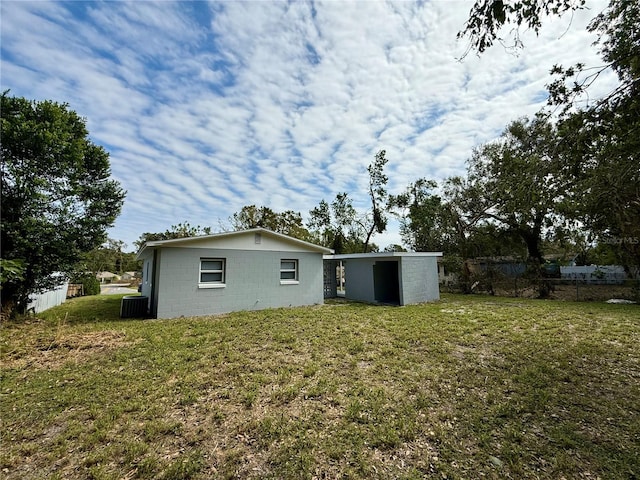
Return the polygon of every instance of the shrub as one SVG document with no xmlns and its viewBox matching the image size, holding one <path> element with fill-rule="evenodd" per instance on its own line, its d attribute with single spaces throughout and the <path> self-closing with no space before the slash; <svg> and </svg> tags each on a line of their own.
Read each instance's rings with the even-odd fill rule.
<svg viewBox="0 0 640 480">
<path fill-rule="evenodd" d="M 100 294 L 100 283 L 94 275 L 86 274 L 75 277 L 71 279 L 71 283 L 75 283 L 82 284 L 83 286 L 84 295 L 96 295 Z"/>
</svg>

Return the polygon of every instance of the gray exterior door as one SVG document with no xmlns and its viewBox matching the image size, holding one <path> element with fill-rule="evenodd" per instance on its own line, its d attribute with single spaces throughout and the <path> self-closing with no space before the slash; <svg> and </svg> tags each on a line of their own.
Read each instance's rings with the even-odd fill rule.
<svg viewBox="0 0 640 480">
<path fill-rule="evenodd" d="M 400 304 L 398 265 L 398 261 L 378 261 L 373 265 L 374 287 L 374 297 L 376 302 L 390 304 Z"/>
</svg>

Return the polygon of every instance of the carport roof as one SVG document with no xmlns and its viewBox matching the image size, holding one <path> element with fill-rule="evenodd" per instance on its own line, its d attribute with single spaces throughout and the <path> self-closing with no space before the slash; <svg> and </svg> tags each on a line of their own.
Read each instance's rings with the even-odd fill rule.
<svg viewBox="0 0 640 480">
<path fill-rule="evenodd" d="M 399 257 L 439 257 L 443 256 L 443 252 L 375 252 L 371 253 L 361 253 L 347 254 L 327 255 L 323 255 L 324 260 L 336 260 L 359 259 L 375 258 L 376 259 Z"/>
</svg>

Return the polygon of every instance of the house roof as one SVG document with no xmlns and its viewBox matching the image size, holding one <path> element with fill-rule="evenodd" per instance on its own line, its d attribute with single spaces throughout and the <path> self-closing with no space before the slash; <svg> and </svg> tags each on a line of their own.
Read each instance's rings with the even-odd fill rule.
<svg viewBox="0 0 640 480">
<path fill-rule="evenodd" d="M 97 272 L 96 277 L 99 279 L 107 279 L 112 278 L 117 276 L 117 274 L 110 272 L 107 271 Z"/>
<path fill-rule="evenodd" d="M 157 248 L 187 248 L 191 247 L 198 248 L 230 248 L 230 245 L 234 245 L 236 249 L 255 249 L 276 251 L 285 246 L 296 251 L 306 251 L 332 255 L 333 250 L 263 228 L 255 228 L 247 230 L 220 233 L 208 235 L 147 242 L 142 246 L 137 255 L 137 259 L 143 257 L 145 252 Z M 262 238 L 273 240 L 263 245 Z M 262 245 L 258 247 L 254 245 Z"/>
</svg>

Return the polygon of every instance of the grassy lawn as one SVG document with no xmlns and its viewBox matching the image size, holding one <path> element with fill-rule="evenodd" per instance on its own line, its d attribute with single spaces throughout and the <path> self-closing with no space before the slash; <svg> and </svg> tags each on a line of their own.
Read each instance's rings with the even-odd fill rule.
<svg viewBox="0 0 640 480">
<path fill-rule="evenodd" d="M 2 326 L 2 376 L 0 476 L 9 479 L 64 478 L 126 479 L 291 478 L 446 478 L 627 479 L 640 477 L 640 310 L 638 306 L 558 302 L 447 295 L 438 303 L 398 308 L 339 303 L 315 307 L 236 313 L 222 316 L 163 320 L 118 320 L 120 296 L 79 298 L 42 314 L 40 320 Z"/>
</svg>

